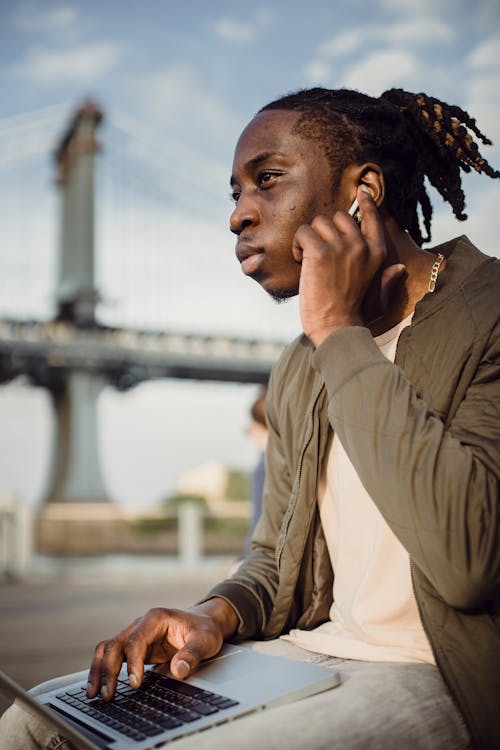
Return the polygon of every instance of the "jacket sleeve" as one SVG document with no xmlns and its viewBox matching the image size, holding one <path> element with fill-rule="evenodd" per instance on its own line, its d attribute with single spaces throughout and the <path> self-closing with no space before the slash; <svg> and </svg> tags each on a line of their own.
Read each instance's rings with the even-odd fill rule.
<svg viewBox="0 0 500 750">
<path fill-rule="evenodd" d="M 272 371 L 266 401 L 266 419 L 269 432 L 268 445 L 266 452 L 266 474 L 264 488 L 262 513 L 253 535 L 251 545 L 251 551 L 235 574 L 213 588 L 206 598 L 216 596 L 221 597 L 230 603 L 237 612 L 239 619 L 238 639 L 258 638 L 262 635 L 272 611 L 278 586 L 278 577 L 276 557 L 277 542 L 291 492 L 291 480 L 288 465 L 283 452 L 278 425 L 276 405 L 278 397 L 276 372 Z"/>
<path fill-rule="evenodd" d="M 329 401 L 329 418 L 370 496 L 413 560 L 447 603 L 455 608 L 474 608 L 487 602 L 498 589 L 500 581 L 499 484 L 500 456 L 500 331 L 491 336 L 475 374 L 449 426 L 433 415 L 400 368 L 383 357 L 367 328 L 349 327 L 334 333 L 314 352 L 313 365 L 325 379 Z"/>
</svg>

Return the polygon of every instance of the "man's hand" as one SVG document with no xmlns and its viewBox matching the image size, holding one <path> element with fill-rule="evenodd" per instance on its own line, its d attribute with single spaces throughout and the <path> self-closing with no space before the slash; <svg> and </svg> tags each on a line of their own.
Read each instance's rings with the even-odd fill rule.
<svg viewBox="0 0 500 750">
<path fill-rule="evenodd" d="M 374 201 L 367 189 L 360 187 L 357 193 L 362 219 L 361 228 L 345 211 L 338 211 L 331 217 L 320 215 L 314 218 L 311 224 L 299 227 L 294 238 L 293 253 L 296 260 L 302 263 L 299 291 L 300 311 L 303 330 L 317 348 L 332 332 L 347 326 L 366 325 L 365 312 L 368 290 L 371 299 L 375 288 L 377 314 L 387 302 L 391 288 L 405 270 L 403 265 L 390 266 L 380 273 L 386 257 L 386 247 L 382 222 Z M 370 308 L 374 307 L 372 298 Z"/>
<path fill-rule="evenodd" d="M 99 692 L 106 701 L 114 696 L 118 675 L 123 663 L 127 661 L 130 686 L 134 688 L 140 687 L 144 674 L 144 663 L 155 664 L 169 662 L 172 674 L 179 679 L 185 678 L 198 666 L 199 662 L 217 654 L 222 647 L 224 639 L 233 635 L 237 628 L 237 614 L 224 599 L 214 598 L 187 611 L 159 608 L 151 609 L 112 639 L 103 641 L 96 647 L 88 678 L 87 696 L 93 699 Z"/>
</svg>

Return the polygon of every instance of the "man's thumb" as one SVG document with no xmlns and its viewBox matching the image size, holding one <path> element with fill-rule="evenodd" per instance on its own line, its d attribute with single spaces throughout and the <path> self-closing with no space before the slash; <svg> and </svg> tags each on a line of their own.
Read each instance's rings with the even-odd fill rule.
<svg viewBox="0 0 500 750">
<path fill-rule="evenodd" d="M 171 660 L 170 669 L 172 675 L 178 679 L 185 679 L 190 673 L 194 667 L 194 664 L 193 667 L 179 651 Z"/>
<path fill-rule="evenodd" d="M 190 638 L 180 650 L 175 654 L 170 663 L 170 670 L 173 676 L 179 679 L 184 679 L 196 669 L 201 661 L 214 655 L 217 649 L 211 649 L 205 639 L 201 638 L 198 633 L 193 633 Z"/>
</svg>

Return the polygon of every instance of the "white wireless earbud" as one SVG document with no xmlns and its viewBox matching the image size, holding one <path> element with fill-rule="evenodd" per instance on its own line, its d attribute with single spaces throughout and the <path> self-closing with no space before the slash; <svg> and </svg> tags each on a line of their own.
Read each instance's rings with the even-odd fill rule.
<svg viewBox="0 0 500 750">
<path fill-rule="evenodd" d="M 353 202 L 351 206 L 348 211 L 349 215 L 354 216 L 359 209 L 359 205 L 357 197 Z"/>
<path fill-rule="evenodd" d="M 361 224 L 361 218 L 359 210 L 359 204 L 357 198 L 353 201 L 353 202 L 351 206 L 348 210 L 349 215 L 353 217 L 357 224 Z"/>
</svg>

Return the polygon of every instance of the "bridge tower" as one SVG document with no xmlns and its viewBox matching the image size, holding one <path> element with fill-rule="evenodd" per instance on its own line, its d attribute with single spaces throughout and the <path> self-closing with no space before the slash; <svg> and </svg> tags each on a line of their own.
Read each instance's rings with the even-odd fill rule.
<svg viewBox="0 0 500 750">
<path fill-rule="evenodd" d="M 56 153 L 57 171 L 57 182 L 61 190 L 61 221 L 58 282 L 56 292 L 59 319 L 67 320 L 76 325 L 92 327 L 95 323 L 95 308 L 98 296 L 95 284 L 94 240 L 94 159 L 98 147 L 95 135 L 97 127 L 102 119 L 102 112 L 89 100 L 78 109 L 61 141 Z"/>
<path fill-rule="evenodd" d="M 97 149 L 96 130 L 102 118 L 102 112 L 89 100 L 78 109 L 61 141 L 56 153 L 58 186 L 61 192 L 60 213 L 59 267 L 56 292 L 57 320 L 66 322 L 77 330 L 97 328 L 95 312 L 98 295 L 95 283 L 94 228 L 94 162 Z M 106 379 L 97 372 L 78 367 L 64 370 L 50 390 L 55 408 L 56 425 L 52 458 L 52 469 L 46 498 L 46 502 L 107 502 L 99 457 L 97 427 L 97 399 Z"/>
</svg>

